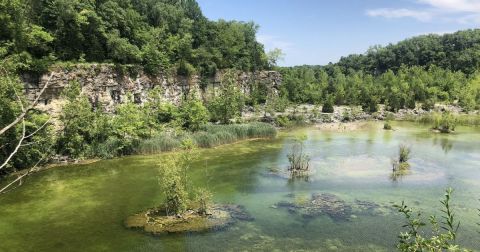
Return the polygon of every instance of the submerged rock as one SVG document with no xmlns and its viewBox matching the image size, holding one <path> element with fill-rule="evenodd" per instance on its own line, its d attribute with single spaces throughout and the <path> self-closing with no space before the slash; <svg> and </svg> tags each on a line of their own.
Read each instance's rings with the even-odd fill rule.
<svg viewBox="0 0 480 252">
<path fill-rule="evenodd" d="M 361 214 L 376 215 L 385 213 L 384 208 L 378 204 L 373 202 L 357 200 L 353 203 L 348 203 L 337 196 L 329 193 L 313 193 L 310 199 L 304 200 L 297 200 L 293 202 L 285 201 L 278 202 L 274 207 L 286 209 L 290 214 L 298 214 L 305 218 L 313 218 L 322 215 L 326 215 L 336 221 L 343 221 L 353 219 L 352 216 L 358 217 L 354 214 Z"/>
<path fill-rule="evenodd" d="M 246 221 L 252 221 L 253 217 L 248 214 L 243 206 L 235 205 L 222 205 L 216 204 L 209 208 L 207 215 L 200 215 L 197 211 L 189 210 L 182 215 L 172 216 L 166 216 L 163 210 L 158 208 L 150 209 L 127 218 L 124 225 L 128 228 L 142 229 L 146 232 L 154 235 L 158 235 L 170 233 L 177 233 L 200 232 L 211 230 L 218 230 L 234 224 L 237 220 Z"/>
</svg>

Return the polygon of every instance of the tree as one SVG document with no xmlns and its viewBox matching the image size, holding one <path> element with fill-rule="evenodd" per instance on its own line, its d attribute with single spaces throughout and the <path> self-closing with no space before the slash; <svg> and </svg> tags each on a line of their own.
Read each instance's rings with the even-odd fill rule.
<svg viewBox="0 0 480 252">
<path fill-rule="evenodd" d="M 209 118 L 209 114 L 207 108 L 203 104 L 197 97 L 196 93 L 191 93 L 188 98 L 184 99 L 181 104 L 179 110 L 179 116 L 180 124 L 183 128 L 188 129 L 192 131 L 196 131 L 200 129 L 201 126 L 208 122 Z"/>
<path fill-rule="evenodd" d="M 334 111 L 333 103 L 333 99 L 334 99 L 332 95 L 328 95 L 326 100 L 322 107 L 322 112 L 325 113 L 333 113 Z"/>
<path fill-rule="evenodd" d="M 268 52 L 267 53 L 267 57 L 269 66 L 272 68 L 276 66 L 277 66 L 278 62 L 284 60 L 285 55 L 282 50 L 278 48 L 274 48 L 274 49 Z"/>
<path fill-rule="evenodd" d="M 212 119 L 221 121 L 222 123 L 226 124 L 230 123 L 230 120 L 237 116 L 241 115 L 244 105 L 244 99 L 243 95 L 237 86 L 236 73 L 234 70 L 228 70 L 224 75 L 220 88 L 219 93 L 213 100 L 209 105 L 209 109 L 212 115 Z"/>
<path fill-rule="evenodd" d="M 57 148 L 58 153 L 70 156 L 76 158 L 81 158 L 87 156 L 92 152 L 91 148 L 91 144 L 94 138 L 92 131 L 96 118 L 91 104 L 87 97 L 81 94 L 81 87 L 79 82 L 71 82 L 67 87 L 62 94 L 66 100 L 66 104 L 64 105 L 60 119 L 63 128 Z"/>
<path fill-rule="evenodd" d="M 180 214 L 184 213 L 187 208 L 188 195 L 185 189 L 185 185 L 182 176 L 182 168 L 179 161 L 179 157 L 175 154 L 166 156 L 159 165 L 159 170 L 160 178 L 159 182 L 163 191 L 165 195 L 165 202 L 164 204 L 167 215 Z"/>
</svg>

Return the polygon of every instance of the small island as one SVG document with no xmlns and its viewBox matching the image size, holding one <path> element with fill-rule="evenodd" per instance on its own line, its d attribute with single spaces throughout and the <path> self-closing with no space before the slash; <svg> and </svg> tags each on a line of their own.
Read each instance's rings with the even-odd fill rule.
<svg viewBox="0 0 480 252">
<path fill-rule="evenodd" d="M 160 162 L 159 167 L 159 178 L 162 191 L 165 193 L 165 200 L 161 206 L 145 210 L 126 218 L 125 225 L 128 228 L 142 229 L 147 233 L 158 235 L 172 233 L 179 233 L 198 232 L 222 229 L 234 223 L 238 220 L 250 221 L 254 219 L 246 212 L 244 207 L 239 205 L 217 204 L 212 203 L 212 194 L 207 188 L 194 188 L 189 184 L 188 174 L 191 164 L 198 156 L 197 148 L 193 141 L 187 139 L 182 142 L 182 149 L 178 152 L 167 157 Z"/>
<path fill-rule="evenodd" d="M 207 215 L 195 210 L 190 209 L 179 215 L 167 215 L 166 209 L 162 208 L 153 208 L 128 217 L 124 224 L 128 228 L 142 229 L 147 233 L 157 235 L 173 233 L 202 232 L 212 230 L 217 230 L 225 228 L 233 224 L 238 220 L 245 221 L 250 221 L 254 219 L 245 211 L 245 208 L 239 205 L 227 205 L 216 204 L 209 206 Z"/>
</svg>

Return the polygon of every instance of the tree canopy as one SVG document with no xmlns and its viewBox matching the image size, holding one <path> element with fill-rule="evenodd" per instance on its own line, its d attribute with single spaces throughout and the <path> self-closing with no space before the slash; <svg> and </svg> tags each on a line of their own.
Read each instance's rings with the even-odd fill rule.
<svg viewBox="0 0 480 252">
<path fill-rule="evenodd" d="M 249 71 L 265 68 L 268 64 L 263 45 L 256 41 L 257 25 L 251 22 L 225 21 L 226 20 L 211 21 L 204 17 L 195 0 L 100 0 L 96 1 L 86 0 L 0 0 L 0 56 L 18 70 L 44 71 L 49 64 L 57 60 L 64 61 L 108 62 L 123 64 L 142 64 L 151 74 L 172 69 L 185 76 L 194 73 L 205 75 L 214 74 L 217 69 L 234 68 Z"/>
</svg>

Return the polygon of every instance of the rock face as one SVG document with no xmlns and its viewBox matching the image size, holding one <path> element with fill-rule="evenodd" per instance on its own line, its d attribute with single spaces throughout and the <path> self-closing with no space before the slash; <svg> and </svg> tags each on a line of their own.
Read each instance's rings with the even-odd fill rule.
<svg viewBox="0 0 480 252">
<path fill-rule="evenodd" d="M 61 107 L 61 93 L 71 82 L 75 81 L 79 82 L 82 87 L 82 93 L 86 95 L 93 104 L 100 104 L 108 111 L 113 111 L 114 105 L 125 100 L 128 93 L 132 94 L 136 103 L 142 103 L 146 100 L 148 91 L 158 86 L 163 92 L 164 100 L 177 104 L 188 94 L 193 91 L 203 99 L 207 100 L 215 95 L 215 91 L 220 85 L 225 74 L 225 71 L 219 71 L 213 78 L 202 79 L 198 76 L 187 77 L 183 76 L 174 76 L 166 74 L 161 74 L 154 76 L 147 75 L 142 70 L 130 71 L 120 71 L 114 65 L 104 64 L 84 64 L 68 67 L 58 67 L 38 78 L 26 75 L 21 76 L 24 82 L 27 95 L 31 100 L 35 97 L 51 76 L 50 84 L 40 101 L 40 106 L 47 110 L 54 112 Z M 280 73 L 273 71 L 260 71 L 251 73 L 237 72 L 237 82 L 241 90 L 246 94 L 250 94 L 252 85 L 264 85 L 268 91 L 277 94 L 279 86 L 282 80 Z"/>
</svg>

